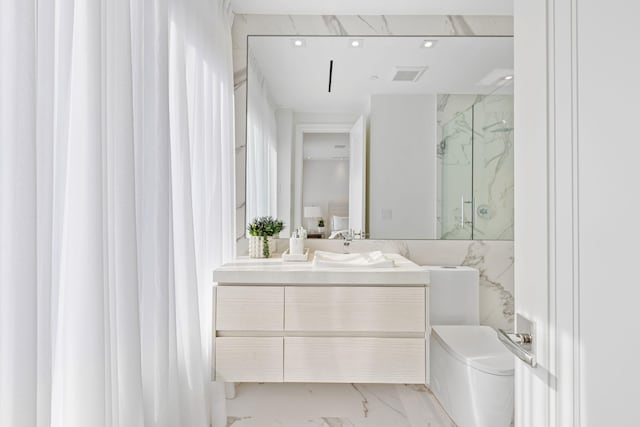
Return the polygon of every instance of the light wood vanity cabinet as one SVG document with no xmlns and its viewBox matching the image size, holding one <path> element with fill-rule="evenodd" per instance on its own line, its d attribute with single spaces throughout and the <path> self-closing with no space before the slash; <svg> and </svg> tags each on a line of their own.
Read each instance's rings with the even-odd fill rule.
<svg viewBox="0 0 640 427">
<path fill-rule="evenodd" d="M 291 284 L 278 286 L 253 284 L 221 284 L 216 287 L 215 345 L 214 376 L 216 381 L 239 382 L 328 382 L 410 383 L 423 384 L 428 382 L 428 338 L 428 286 L 301 285 Z"/>
<path fill-rule="evenodd" d="M 425 287 L 415 287 L 313 286 L 292 286 L 285 289 L 285 330 L 290 331 L 379 332 L 425 332 Z"/>
<path fill-rule="evenodd" d="M 383 338 L 361 337 L 284 337 L 284 382 L 324 382 L 387 383 L 425 383 L 425 340 L 420 338 Z"/>
<path fill-rule="evenodd" d="M 216 342 L 216 365 L 217 376 L 219 380 L 238 382 L 283 382 L 283 337 L 217 337 Z"/>
<path fill-rule="evenodd" d="M 282 331 L 284 323 L 284 286 L 267 286 L 237 285 L 235 286 L 218 286 L 217 291 L 216 320 L 216 329 L 222 331 Z"/>
</svg>

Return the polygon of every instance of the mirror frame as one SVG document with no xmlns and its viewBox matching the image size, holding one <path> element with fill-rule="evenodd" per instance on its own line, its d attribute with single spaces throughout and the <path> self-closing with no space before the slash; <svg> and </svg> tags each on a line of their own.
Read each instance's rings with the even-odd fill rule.
<svg viewBox="0 0 640 427">
<path fill-rule="evenodd" d="M 242 14 L 237 16 L 232 27 L 232 36 L 234 48 L 233 62 L 234 82 L 234 97 L 236 101 L 235 118 L 236 129 L 235 136 L 235 159 L 236 167 L 234 187 L 236 194 L 235 221 L 235 233 L 239 254 L 246 248 L 246 156 L 246 108 L 247 60 L 248 40 L 250 36 L 338 36 L 350 37 L 383 36 L 452 37 L 461 36 L 485 37 L 514 36 L 512 16 L 473 16 L 469 15 L 447 16 L 435 15 L 389 16 L 378 15 L 374 16 L 329 15 L 331 16 L 303 15 L 290 17 L 271 15 L 260 15 Z M 430 241 L 435 239 L 417 239 Z"/>
</svg>

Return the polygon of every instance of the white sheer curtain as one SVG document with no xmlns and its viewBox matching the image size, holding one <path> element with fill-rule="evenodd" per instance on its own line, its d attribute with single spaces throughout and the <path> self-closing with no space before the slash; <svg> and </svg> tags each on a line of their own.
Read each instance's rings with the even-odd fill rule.
<svg viewBox="0 0 640 427">
<path fill-rule="evenodd" d="M 256 60 L 253 56 L 249 54 L 248 82 L 247 127 L 247 183 L 246 206 L 248 221 L 257 216 L 271 215 L 277 216 L 277 132 L 275 112 L 268 87 Z"/>
<path fill-rule="evenodd" d="M 233 255 L 233 93 L 230 20 L 226 2 L 211 0 L 133 0 L 39 1 L 0 0 L 0 426 L 84 426 L 207 426 L 210 422 L 210 395 L 211 269 Z"/>
</svg>

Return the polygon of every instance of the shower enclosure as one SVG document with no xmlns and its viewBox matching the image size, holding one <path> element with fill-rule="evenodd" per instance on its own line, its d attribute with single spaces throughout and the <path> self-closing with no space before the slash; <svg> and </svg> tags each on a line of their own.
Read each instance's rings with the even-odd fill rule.
<svg viewBox="0 0 640 427">
<path fill-rule="evenodd" d="M 440 239 L 513 240 L 514 211 L 513 204 L 514 177 L 513 170 L 513 98 L 510 86 L 503 86 L 491 95 L 439 95 L 439 117 L 438 174 L 438 233 Z"/>
</svg>

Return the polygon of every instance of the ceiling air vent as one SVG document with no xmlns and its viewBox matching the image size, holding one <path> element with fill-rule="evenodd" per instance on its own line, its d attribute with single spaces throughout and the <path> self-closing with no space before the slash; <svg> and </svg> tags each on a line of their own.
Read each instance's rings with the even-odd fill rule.
<svg viewBox="0 0 640 427">
<path fill-rule="evenodd" d="M 401 82 L 417 82 L 428 67 L 424 66 L 423 67 L 411 66 L 396 66 L 394 72 L 392 79 L 392 81 Z"/>
</svg>

